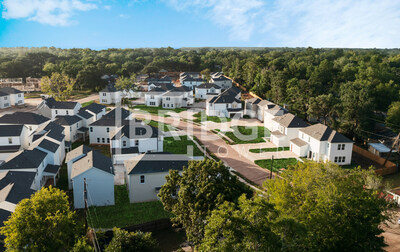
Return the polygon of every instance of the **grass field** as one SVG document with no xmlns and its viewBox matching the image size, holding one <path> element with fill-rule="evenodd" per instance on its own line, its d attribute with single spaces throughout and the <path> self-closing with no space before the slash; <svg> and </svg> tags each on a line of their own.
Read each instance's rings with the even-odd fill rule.
<svg viewBox="0 0 400 252">
<path fill-rule="evenodd" d="M 290 149 L 290 147 L 280 147 L 276 148 L 269 148 L 253 149 L 248 150 L 253 153 L 257 153 L 270 152 L 285 151 L 289 151 Z"/>
<path fill-rule="evenodd" d="M 204 114 L 203 117 L 206 119 L 203 121 L 210 121 L 218 123 L 225 122 L 230 122 L 231 120 L 231 118 L 222 118 L 215 116 L 207 116 Z M 192 116 L 196 118 L 192 121 L 199 123 L 202 122 L 202 111 L 197 113 Z"/>
<path fill-rule="evenodd" d="M 96 228 L 101 228 L 124 227 L 143 223 L 159 219 L 170 218 L 171 214 L 165 211 L 161 202 L 160 201 L 156 201 L 140 203 L 130 203 L 127 189 L 125 185 L 115 186 L 115 205 L 111 206 L 95 207 L 90 207 L 90 214 L 91 218 L 88 219 L 88 223 Z"/>
<path fill-rule="evenodd" d="M 277 172 L 282 168 L 287 168 L 288 166 L 295 165 L 298 161 L 297 159 L 293 158 L 289 158 L 285 159 L 274 159 L 273 164 L 272 171 Z M 271 170 L 271 166 L 272 160 L 270 159 L 265 159 L 261 160 L 256 160 L 255 163 L 256 164 L 261 167 L 266 169 Z"/>
<path fill-rule="evenodd" d="M 249 127 L 241 126 L 232 126 L 231 128 L 235 131 L 233 132 L 224 132 L 227 137 L 231 139 L 234 143 L 235 144 L 261 143 L 266 141 L 262 138 L 270 136 L 270 131 L 264 127 L 260 126 Z M 242 138 L 244 138 L 245 139 L 241 139 L 235 134 L 241 134 L 247 136 Z M 249 137 L 251 136 L 253 131 L 257 132 L 256 133 L 253 137 Z"/>
<path fill-rule="evenodd" d="M 86 102 L 81 104 L 82 107 L 85 107 L 95 102 L 93 99 L 92 101 Z"/>
<path fill-rule="evenodd" d="M 166 116 L 164 115 L 168 112 L 174 112 L 179 113 L 186 110 L 185 108 L 180 108 L 170 109 L 159 107 L 151 107 L 144 105 L 137 105 L 132 108 L 136 109 L 140 109 L 140 110 L 148 112 L 148 113 L 162 116 Z"/>
<path fill-rule="evenodd" d="M 163 148 L 164 152 L 167 152 L 175 154 L 187 154 L 188 150 L 187 151 L 187 146 L 193 146 L 193 155 L 196 156 L 204 156 L 204 154 L 197 146 L 193 141 L 187 138 L 187 136 L 180 136 L 179 138 L 181 139 L 175 141 L 173 137 L 165 137 L 164 140 L 164 144 Z"/>
<path fill-rule="evenodd" d="M 108 145 L 92 145 L 90 147 L 98 151 L 104 155 L 108 157 L 111 157 L 110 148 L 110 146 Z M 77 141 L 73 143 L 72 142 L 71 149 L 74 149 L 78 147 L 83 144 L 89 146 L 89 141 L 84 142 L 80 141 Z"/>
<path fill-rule="evenodd" d="M 170 125 L 164 123 L 164 124 L 161 123 L 157 121 L 153 121 L 153 120 L 149 122 L 148 125 L 159 128 L 161 130 L 165 132 L 172 131 L 176 130 L 176 128 Z M 163 128 L 160 128 L 161 127 Z"/>
</svg>

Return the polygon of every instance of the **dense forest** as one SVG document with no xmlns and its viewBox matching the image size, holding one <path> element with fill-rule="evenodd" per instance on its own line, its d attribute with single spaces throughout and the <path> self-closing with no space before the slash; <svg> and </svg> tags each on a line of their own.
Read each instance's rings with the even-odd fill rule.
<svg viewBox="0 0 400 252">
<path fill-rule="evenodd" d="M 154 73 L 162 69 L 170 71 L 201 71 L 207 69 L 211 71 L 221 71 L 258 95 L 281 105 L 286 105 L 292 112 L 305 119 L 317 118 L 323 122 L 351 136 L 355 135 L 365 137 L 369 135 L 376 121 L 384 120 L 387 113 L 390 120 L 386 123 L 397 131 L 400 127 L 400 84 L 400 50 L 327 49 L 299 48 L 230 49 L 214 48 L 184 48 L 180 49 L 166 48 L 142 49 L 112 49 L 97 51 L 89 49 L 60 49 L 52 48 L 0 48 L 0 77 L 37 77 L 48 76 L 55 72 L 62 73 L 76 79 L 76 88 L 96 91 L 102 88 L 105 83 L 100 77 L 105 74 L 116 74 L 127 77 L 135 73 Z"/>
</svg>

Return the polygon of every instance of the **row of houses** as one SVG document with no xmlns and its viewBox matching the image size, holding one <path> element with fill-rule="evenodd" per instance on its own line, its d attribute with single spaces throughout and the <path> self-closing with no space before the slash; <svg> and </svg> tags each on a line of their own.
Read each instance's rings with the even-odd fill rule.
<svg viewBox="0 0 400 252">
<path fill-rule="evenodd" d="M 0 78 L 0 88 L 5 88 L 3 87 L 12 88 L 25 92 L 40 91 L 41 91 L 41 87 L 40 82 L 41 84 L 41 78 L 36 78 L 29 77 L 25 78 Z"/>
<path fill-rule="evenodd" d="M 182 72 L 180 75 L 179 79 L 180 83 L 182 86 L 186 86 L 193 90 L 197 87 L 205 83 L 206 83 L 204 77 L 198 72 Z M 215 73 L 211 73 L 210 76 L 210 83 L 214 84 L 222 89 L 227 89 L 231 87 L 232 87 L 232 80 L 223 75 L 220 71 Z"/>
<path fill-rule="evenodd" d="M 353 141 L 336 131 L 321 123 L 310 125 L 300 118 L 290 113 L 285 109 L 271 102 L 255 98 L 245 100 L 245 109 L 244 113 L 252 118 L 256 118 L 264 122 L 264 126 L 271 131 L 270 141 L 278 147 L 290 147 L 291 151 L 300 157 L 304 157 L 319 162 L 333 162 L 342 165 L 346 165 L 351 164 Z"/>
</svg>

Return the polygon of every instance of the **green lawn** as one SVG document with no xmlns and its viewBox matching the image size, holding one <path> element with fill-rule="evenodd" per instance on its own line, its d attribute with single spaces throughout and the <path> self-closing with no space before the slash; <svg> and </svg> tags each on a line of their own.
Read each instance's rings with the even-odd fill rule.
<svg viewBox="0 0 400 252">
<path fill-rule="evenodd" d="M 231 118 L 222 118 L 215 116 L 207 116 L 206 117 L 205 112 L 199 112 L 195 114 L 192 116 L 196 118 L 192 121 L 199 123 L 202 122 L 202 113 L 204 113 L 203 117 L 206 119 L 203 121 L 210 121 L 218 123 L 224 122 L 228 122 L 231 121 Z"/>
<path fill-rule="evenodd" d="M 110 146 L 108 145 L 92 145 L 90 147 L 98 151 L 104 155 L 108 157 L 111 157 L 110 148 Z M 89 142 L 89 141 L 84 142 L 80 141 L 77 141 L 71 144 L 71 148 L 74 149 L 78 147 L 83 144 L 84 144 L 88 146 L 90 145 Z"/>
<path fill-rule="evenodd" d="M 282 168 L 287 168 L 288 166 L 295 165 L 298 161 L 297 159 L 293 158 L 289 158 L 285 159 L 274 159 L 273 164 L 272 171 L 277 172 Z M 270 159 L 265 159 L 261 160 L 256 160 L 255 163 L 256 164 L 261 167 L 266 169 L 271 170 L 271 164 L 272 160 Z"/>
<path fill-rule="evenodd" d="M 24 96 L 25 99 L 36 98 L 42 98 L 39 96 L 43 93 L 39 92 L 38 92 L 34 91 L 36 92 L 25 93 Z"/>
<path fill-rule="evenodd" d="M 156 121 L 152 121 L 154 120 L 151 121 L 147 124 L 154 127 L 160 128 L 160 131 L 161 130 L 165 132 L 172 131 L 176 130 L 176 128 L 170 125 Z M 160 127 L 162 126 L 160 125 L 164 126 L 161 128 Z"/>
<path fill-rule="evenodd" d="M 151 114 L 160 115 L 164 116 L 167 112 L 174 112 L 179 113 L 186 110 L 186 108 L 180 108 L 170 109 L 159 107 L 151 107 L 144 105 L 137 105 L 132 108 L 137 109 L 139 109 L 143 111 L 146 111 Z"/>
<path fill-rule="evenodd" d="M 85 107 L 95 102 L 93 99 L 92 101 L 86 102 L 81 104 L 82 107 Z"/>
<path fill-rule="evenodd" d="M 83 90 L 85 91 L 79 90 L 73 90 L 70 97 L 71 100 L 75 100 L 84 98 L 88 96 L 92 93 L 90 90 Z"/>
<path fill-rule="evenodd" d="M 61 166 L 59 174 L 60 177 L 58 179 L 56 184 L 58 188 L 64 190 L 64 191 L 68 191 L 68 181 L 67 164 L 65 163 Z"/>
<path fill-rule="evenodd" d="M 95 207 L 90 207 L 90 216 L 87 222 L 95 228 L 100 228 L 125 227 L 165 218 L 170 218 L 171 214 L 165 211 L 161 202 L 160 201 L 156 201 L 140 203 L 129 203 L 129 198 L 127 189 L 125 185 L 115 186 L 115 205 L 111 206 Z"/>
<path fill-rule="evenodd" d="M 258 153 L 269 152 L 286 151 L 290 150 L 290 147 L 280 147 L 276 148 L 269 148 L 253 149 L 248 150 L 253 153 Z"/>
<path fill-rule="evenodd" d="M 261 143 L 266 141 L 262 138 L 270 136 L 270 131 L 264 127 L 260 126 L 249 127 L 241 126 L 233 126 L 231 127 L 234 131 L 234 132 L 225 132 L 225 135 L 229 138 L 235 143 L 233 144 L 240 144 L 257 143 Z M 237 132 L 243 135 L 250 136 L 251 136 L 253 130 L 256 130 L 256 136 L 252 138 L 248 137 L 250 139 L 239 139 L 235 134 L 236 131 Z"/>
<path fill-rule="evenodd" d="M 164 152 L 167 152 L 175 154 L 187 154 L 187 146 L 193 146 L 193 155 L 196 156 L 204 156 L 204 154 L 197 146 L 193 141 L 187 138 L 187 136 L 180 136 L 179 138 L 181 139 L 175 141 L 173 137 L 165 137 L 164 140 L 164 144 L 163 148 Z"/>
</svg>

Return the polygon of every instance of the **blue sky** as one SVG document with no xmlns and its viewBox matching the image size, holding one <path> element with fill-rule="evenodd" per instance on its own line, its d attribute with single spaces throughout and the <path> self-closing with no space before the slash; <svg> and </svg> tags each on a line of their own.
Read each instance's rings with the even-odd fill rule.
<svg viewBox="0 0 400 252">
<path fill-rule="evenodd" d="M 0 46 L 5 47 L 25 46 L 29 47 L 52 46 L 64 48 L 80 47 L 97 49 L 112 48 L 160 47 L 171 46 L 177 48 L 182 47 L 225 46 L 312 47 L 325 47 L 396 48 L 400 47 L 400 1 L 394 0 L 129 0 L 0 0 L 1 6 L 0 33 Z"/>
</svg>

